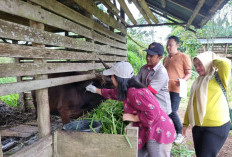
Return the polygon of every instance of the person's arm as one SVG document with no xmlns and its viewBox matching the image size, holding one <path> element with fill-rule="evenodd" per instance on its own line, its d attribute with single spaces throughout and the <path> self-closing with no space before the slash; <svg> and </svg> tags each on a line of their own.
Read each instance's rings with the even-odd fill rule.
<svg viewBox="0 0 232 157">
<path fill-rule="evenodd" d="M 184 118 L 184 121 L 182 129 L 182 134 L 185 138 L 186 136 L 186 132 L 188 128 L 189 124 L 188 111 L 188 107 L 187 107 Z"/>
<path fill-rule="evenodd" d="M 192 65 L 191 60 L 189 56 L 185 54 L 184 57 L 184 68 L 183 66 L 184 70 L 184 72 L 185 76 L 181 79 L 183 79 L 187 81 L 191 78 L 192 72 L 191 67 L 192 69 Z"/>
<path fill-rule="evenodd" d="M 189 56 L 188 55 L 184 55 L 183 60 L 183 64 L 184 64 L 183 68 L 184 70 L 184 74 L 185 74 L 183 78 L 179 78 L 184 80 L 187 81 L 191 78 L 192 74 L 191 65 L 191 60 Z M 180 86 L 180 81 L 179 80 L 175 80 L 175 82 L 176 86 Z"/>
<path fill-rule="evenodd" d="M 188 69 L 184 70 L 185 75 L 182 79 L 186 80 L 187 81 L 191 78 L 192 74 L 192 70 L 191 69 Z"/>
<path fill-rule="evenodd" d="M 101 95 L 107 99 L 112 99 L 117 100 L 117 94 L 116 89 L 103 89 L 105 88 L 101 89 L 97 88 L 93 85 L 91 84 L 86 87 L 86 91 L 87 91 Z"/>
<path fill-rule="evenodd" d="M 125 121 L 138 122 L 141 120 L 139 119 L 138 115 L 130 114 L 126 113 L 124 114 L 123 115 L 123 120 Z"/>
<path fill-rule="evenodd" d="M 227 87 L 229 82 L 229 78 L 231 74 L 231 61 L 229 59 L 223 58 L 219 58 L 221 59 L 217 59 L 213 60 L 213 66 L 217 68 L 218 70 L 218 74 L 223 85 L 226 90 L 227 90 Z"/>
<path fill-rule="evenodd" d="M 128 98 L 130 102 L 133 106 L 138 112 L 137 112 L 136 116 L 134 115 L 135 116 L 130 115 L 126 115 L 124 116 L 125 120 L 137 122 L 139 121 L 145 127 L 150 127 L 154 122 L 154 118 L 156 114 L 156 113 L 160 112 L 158 111 L 158 107 L 155 107 L 154 103 L 158 103 L 158 102 L 154 100 L 155 99 L 152 93 L 148 91 L 146 93 L 145 91 L 142 95 L 138 93 L 138 94 L 132 96 L 128 96 Z M 153 100 L 152 98 L 148 99 L 148 97 L 143 95 L 147 95 L 149 92 L 150 96 L 150 97 L 154 98 Z"/>
</svg>

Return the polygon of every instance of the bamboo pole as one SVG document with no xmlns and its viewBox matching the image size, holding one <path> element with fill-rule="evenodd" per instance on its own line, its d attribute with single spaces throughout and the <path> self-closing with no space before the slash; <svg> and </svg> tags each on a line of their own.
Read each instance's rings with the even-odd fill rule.
<svg viewBox="0 0 232 157">
<path fill-rule="evenodd" d="M 186 27 L 186 31 L 192 23 L 195 18 L 198 14 L 200 10 L 205 2 L 205 0 L 199 0 L 197 5 L 194 10 L 193 13 L 188 21 Z"/>
<path fill-rule="evenodd" d="M 127 15 L 131 22 L 135 25 L 137 24 L 136 20 L 135 19 L 127 6 L 124 0 L 118 0 L 119 3 L 121 7 Z"/>
<path fill-rule="evenodd" d="M 132 1 L 140 12 L 144 18 L 147 22 L 148 24 L 152 24 L 149 18 L 143 9 L 136 0 L 132 0 Z"/>
<path fill-rule="evenodd" d="M 150 9 L 145 1 L 146 0 L 138 0 L 139 4 L 142 6 L 143 10 L 147 13 L 148 17 L 150 17 L 154 23 L 157 23 L 155 24 L 159 23 L 158 19 L 156 18 Z"/>
</svg>

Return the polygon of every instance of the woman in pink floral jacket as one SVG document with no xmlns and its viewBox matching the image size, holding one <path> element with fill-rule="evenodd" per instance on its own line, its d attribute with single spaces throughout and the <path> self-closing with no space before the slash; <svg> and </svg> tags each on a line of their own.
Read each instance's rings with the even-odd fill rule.
<svg viewBox="0 0 232 157">
<path fill-rule="evenodd" d="M 123 101 L 124 109 L 123 120 L 133 122 L 133 126 L 139 127 L 139 133 L 138 146 L 139 150 L 138 155 L 140 157 L 146 156 L 153 157 L 169 157 L 171 152 L 172 144 L 175 138 L 175 129 L 172 121 L 164 111 L 162 110 L 153 94 L 143 85 L 136 80 L 133 73 L 133 69 L 130 63 L 126 62 L 118 62 L 111 68 L 103 72 L 103 75 L 111 76 L 112 81 L 116 89 L 99 89 L 92 85 L 87 86 L 86 90 L 94 93 L 98 93 L 108 99 L 111 99 Z"/>
</svg>

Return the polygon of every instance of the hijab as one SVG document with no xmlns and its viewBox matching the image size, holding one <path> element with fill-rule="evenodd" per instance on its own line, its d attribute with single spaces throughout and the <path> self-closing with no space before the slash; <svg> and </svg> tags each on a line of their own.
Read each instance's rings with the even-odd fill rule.
<svg viewBox="0 0 232 157">
<path fill-rule="evenodd" d="M 196 95 L 196 105 L 200 123 L 202 125 L 206 112 L 207 99 L 208 93 L 208 83 L 210 79 L 214 76 L 215 69 L 213 66 L 213 60 L 216 59 L 216 54 L 210 51 L 206 51 L 208 52 L 201 53 L 194 57 L 193 62 L 195 58 L 198 58 L 200 60 L 204 67 L 206 72 L 204 76 L 198 76 L 196 80 L 193 83 L 191 88 L 189 101 L 188 104 L 188 112 L 190 125 L 195 126 L 194 113 L 193 105 L 194 95 Z"/>
</svg>

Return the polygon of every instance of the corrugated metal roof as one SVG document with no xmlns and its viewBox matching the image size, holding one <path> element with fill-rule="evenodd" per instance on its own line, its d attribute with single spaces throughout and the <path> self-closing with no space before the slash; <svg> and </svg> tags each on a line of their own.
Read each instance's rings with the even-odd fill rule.
<svg viewBox="0 0 232 157">
<path fill-rule="evenodd" d="M 221 9 L 229 0 L 146 0 L 147 3 L 152 10 L 153 12 L 160 11 L 163 16 L 172 17 L 178 19 L 187 24 L 189 22 L 189 23 L 197 28 L 200 28 L 207 23 L 208 20 L 215 14 L 217 10 Z M 196 15 L 192 22 L 189 21 L 189 20 L 194 13 L 194 11 L 197 7 L 200 8 L 199 12 Z M 204 4 L 200 7 L 197 5 L 200 1 Z M 162 1 L 165 2 L 166 6 L 162 8 Z"/>
<path fill-rule="evenodd" d="M 228 38 L 224 38 L 220 37 L 222 38 L 208 39 L 197 39 L 199 40 L 201 44 L 207 44 L 211 43 L 218 44 L 224 44 L 229 43 L 227 44 L 232 44 L 232 37 Z"/>
</svg>

